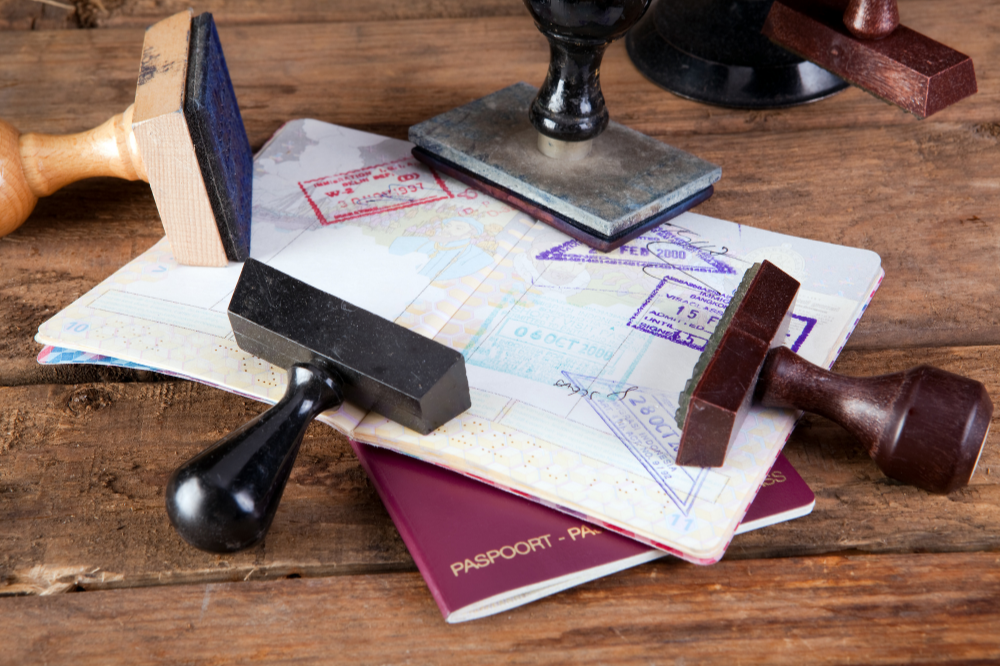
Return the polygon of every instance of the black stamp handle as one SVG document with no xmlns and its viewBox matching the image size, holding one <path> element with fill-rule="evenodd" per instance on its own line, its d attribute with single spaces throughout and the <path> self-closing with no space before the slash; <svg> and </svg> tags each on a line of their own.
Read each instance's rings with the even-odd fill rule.
<svg viewBox="0 0 1000 666">
<path fill-rule="evenodd" d="M 331 372 L 312 364 L 294 364 L 288 371 L 288 385 L 284 396 L 277 404 L 183 464 L 172 475 L 166 490 L 167 511 L 172 524 L 185 541 L 202 550 L 219 553 L 234 552 L 252 546 L 264 537 L 275 515 L 307 426 L 321 412 L 339 406 L 344 400 L 339 380 Z"/>
<path fill-rule="evenodd" d="M 593 139 L 606 128 L 609 118 L 600 84 L 599 75 L 601 60 L 608 45 L 625 34 L 645 13 L 651 0 L 565 0 L 559 3 L 548 0 L 523 0 L 538 28 L 549 41 L 551 55 L 548 75 L 529 111 L 530 122 L 543 135 L 560 141 L 575 142 Z"/>
</svg>

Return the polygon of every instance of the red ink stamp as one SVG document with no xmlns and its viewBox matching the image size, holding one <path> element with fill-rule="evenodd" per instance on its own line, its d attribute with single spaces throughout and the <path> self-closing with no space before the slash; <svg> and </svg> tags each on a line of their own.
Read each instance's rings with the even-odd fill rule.
<svg viewBox="0 0 1000 666">
<path fill-rule="evenodd" d="M 394 161 L 324 177 L 300 182 L 299 186 L 322 225 L 329 225 L 360 217 L 455 198 L 440 177 L 411 156 Z"/>
</svg>

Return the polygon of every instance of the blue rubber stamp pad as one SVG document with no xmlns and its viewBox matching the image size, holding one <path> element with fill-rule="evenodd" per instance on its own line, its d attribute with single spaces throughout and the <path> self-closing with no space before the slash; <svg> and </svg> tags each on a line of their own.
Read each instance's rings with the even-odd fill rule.
<svg viewBox="0 0 1000 666">
<path fill-rule="evenodd" d="M 195 152 L 223 246 L 230 261 L 244 261 L 249 257 L 252 196 L 252 154 L 212 15 L 206 12 L 194 18 L 191 23 L 191 37 L 184 111 Z"/>
<path fill-rule="evenodd" d="M 518 83 L 409 128 L 409 140 L 416 145 L 413 155 L 438 170 L 491 195 L 555 227 L 587 245 L 603 251 L 611 250 L 711 197 L 712 185 L 722 176 L 720 167 L 609 120 L 605 130 L 594 138 L 588 156 L 577 160 L 559 160 L 547 156 L 538 149 L 538 132 L 529 119 L 529 110 L 539 91 L 528 83 Z"/>
</svg>

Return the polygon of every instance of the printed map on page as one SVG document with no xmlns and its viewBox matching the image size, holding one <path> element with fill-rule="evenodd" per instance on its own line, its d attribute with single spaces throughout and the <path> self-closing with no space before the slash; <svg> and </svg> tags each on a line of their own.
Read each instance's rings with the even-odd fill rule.
<svg viewBox="0 0 1000 666">
<path fill-rule="evenodd" d="M 285 125 L 255 159 L 252 256 L 306 282 L 461 351 L 467 360 L 473 407 L 427 437 L 347 405 L 320 418 L 358 440 L 383 445 L 459 471 L 601 523 L 699 563 L 718 560 L 792 428 L 791 413 L 754 409 L 722 469 L 698 469 L 673 465 L 679 434 L 673 419 L 678 394 L 745 269 L 766 257 L 803 282 L 787 344 L 811 361 L 830 366 L 882 277 L 879 258 L 870 252 L 789 237 L 688 213 L 610 253 L 599 253 L 455 181 L 438 176 L 412 159 L 408 143 L 307 120 Z M 284 391 L 284 372 L 237 349 L 225 311 L 242 265 L 221 269 L 177 266 L 165 239 L 39 328 L 39 342 L 154 368 L 276 403 Z M 40 361 L 72 360 L 64 350 L 44 350 Z"/>
</svg>

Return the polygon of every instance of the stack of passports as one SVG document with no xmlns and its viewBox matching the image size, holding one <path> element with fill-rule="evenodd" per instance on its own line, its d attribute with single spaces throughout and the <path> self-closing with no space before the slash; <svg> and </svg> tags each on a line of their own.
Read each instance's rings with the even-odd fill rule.
<svg viewBox="0 0 1000 666">
<path fill-rule="evenodd" d="M 378 447 L 352 442 L 352 446 L 374 485 L 447 622 L 458 623 L 500 613 L 612 573 L 663 557 L 666 553 L 567 515 L 431 464 Z M 809 514 L 816 502 L 812 492 L 784 456 L 780 455 L 736 533 L 740 533 Z"/>
</svg>

